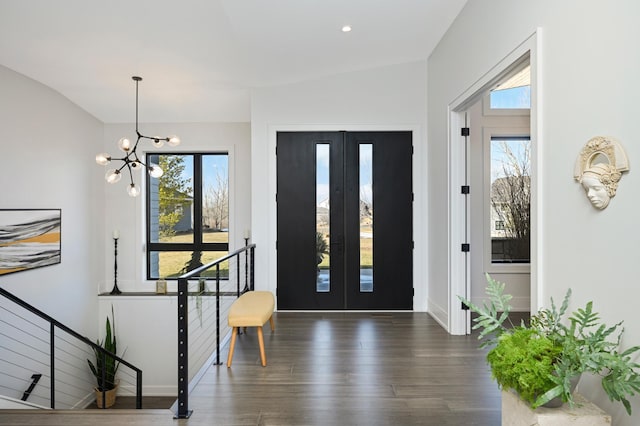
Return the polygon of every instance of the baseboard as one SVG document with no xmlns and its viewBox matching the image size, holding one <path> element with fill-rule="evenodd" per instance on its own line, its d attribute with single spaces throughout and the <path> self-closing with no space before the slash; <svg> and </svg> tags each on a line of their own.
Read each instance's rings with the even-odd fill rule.
<svg viewBox="0 0 640 426">
<path fill-rule="evenodd" d="M 427 313 L 439 324 L 446 330 L 449 332 L 448 319 L 448 312 L 439 305 L 435 303 L 430 299 L 428 299 L 427 304 Z"/>
<path fill-rule="evenodd" d="M 6 396 L 0 394 L 0 410 L 7 409 L 42 409 L 49 410 L 52 408 L 43 406 L 29 402 Z"/>
</svg>

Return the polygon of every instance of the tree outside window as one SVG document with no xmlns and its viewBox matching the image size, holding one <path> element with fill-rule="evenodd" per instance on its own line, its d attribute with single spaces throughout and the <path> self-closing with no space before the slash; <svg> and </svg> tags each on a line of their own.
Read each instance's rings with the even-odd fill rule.
<svg viewBox="0 0 640 426">
<path fill-rule="evenodd" d="M 194 268 L 213 261 L 228 253 L 229 211 L 228 153 L 173 153 L 147 155 L 147 161 L 159 164 L 165 172 L 161 178 L 149 178 L 147 188 L 147 243 L 148 279 L 174 278 Z"/>
<path fill-rule="evenodd" d="M 492 137 L 491 142 L 491 186 L 490 190 L 491 210 L 491 219 L 496 226 L 492 231 L 491 241 L 492 263 L 530 263 L 530 214 L 531 192 L 530 163 L 530 142 L 529 137 L 524 138 L 506 137 Z"/>
</svg>

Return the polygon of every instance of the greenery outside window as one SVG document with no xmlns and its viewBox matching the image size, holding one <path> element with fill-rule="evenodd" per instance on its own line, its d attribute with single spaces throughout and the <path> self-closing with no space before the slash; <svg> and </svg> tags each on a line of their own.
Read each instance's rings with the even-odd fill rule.
<svg viewBox="0 0 640 426">
<path fill-rule="evenodd" d="M 227 255 L 229 248 L 229 196 L 228 153 L 172 153 L 170 154 L 147 154 L 147 163 L 159 164 L 165 174 L 159 178 L 148 178 L 147 193 L 147 279 L 152 280 L 160 278 L 174 279 L 188 271 Z"/>
</svg>

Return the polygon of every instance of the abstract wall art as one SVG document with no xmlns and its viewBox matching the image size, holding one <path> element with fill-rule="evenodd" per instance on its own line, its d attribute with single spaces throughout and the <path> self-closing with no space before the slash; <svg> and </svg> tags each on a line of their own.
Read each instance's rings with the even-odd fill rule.
<svg viewBox="0 0 640 426">
<path fill-rule="evenodd" d="M 0 275 L 8 274 L 60 263 L 61 259 L 61 209 L 0 209 Z"/>
</svg>

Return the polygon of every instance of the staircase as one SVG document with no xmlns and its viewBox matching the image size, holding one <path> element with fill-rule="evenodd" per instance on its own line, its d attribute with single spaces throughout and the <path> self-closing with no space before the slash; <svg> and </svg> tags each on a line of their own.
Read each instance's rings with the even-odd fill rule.
<svg viewBox="0 0 640 426">
<path fill-rule="evenodd" d="M 121 365 L 117 373 L 120 381 L 119 394 L 136 396 L 136 408 L 142 408 L 142 371 L 130 363 L 100 346 L 4 289 L 0 287 L 0 381 L 0 408 L 13 408 L 84 409 L 96 399 L 95 392 L 96 380 L 89 369 L 87 359 L 95 360 L 96 356 L 101 356 L 105 360 L 113 359 Z"/>
</svg>

